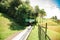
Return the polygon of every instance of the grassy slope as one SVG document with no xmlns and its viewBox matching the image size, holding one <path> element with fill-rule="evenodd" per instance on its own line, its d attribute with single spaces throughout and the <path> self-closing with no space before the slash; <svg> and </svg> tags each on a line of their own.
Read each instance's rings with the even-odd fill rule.
<svg viewBox="0 0 60 40">
<path fill-rule="evenodd" d="M 38 31 L 38 27 L 36 25 L 30 34 L 28 38 L 28 40 L 39 40 Z"/>
<path fill-rule="evenodd" d="M 40 40 L 40 39 L 39 35 L 40 37 L 40 33 L 37 25 L 36 25 L 30 34 L 28 38 L 28 40 Z M 45 37 L 43 31 L 41 36 L 44 38 L 41 38 L 43 40 L 44 40 Z M 41 20 L 39 20 L 38 16 L 36 20 L 38 21 L 38 25 L 39 24 Z"/>
<path fill-rule="evenodd" d="M 48 36 L 52 39 L 50 40 L 60 40 L 60 25 L 57 23 L 52 20 L 54 19 L 45 19 L 44 18 L 43 23 L 39 23 L 43 20 L 38 17 L 37 20 L 39 24 L 45 26 L 46 24 L 45 25 L 46 21 L 48 25 L 47 24 L 48 29 L 47 32 Z M 39 33 L 35 32 L 39 30 L 35 27 L 32 31 L 28 39 L 29 40 L 39 40 L 37 39 L 38 37 L 39 36 L 35 36 Z"/>
<path fill-rule="evenodd" d="M 49 30 L 49 28 L 47 33 L 51 39 L 52 40 L 60 40 L 60 33 L 55 31 L 51 30 Z"/>
<path fill-rule="evenodd" d="M 44 21 L 43 24 L 45 26 L 46 21 L 48 25 L 47 24 L 48 29 L 47 34 L 50 36 L 51 40 L 60 40 L 60 25 L 57 23 L 52 20 L 54 19 L 48 19 Z"/>
<path fill-rule="evenodd" d="M 10 25 L 13 23 L 9 20 L 11 19 L 6 18 L 3 16 L 2 15 L 0 12 L 0 40 L 4 40 L 6 38 L 10 35 L 16 32 L 19 32 L 16 30 L 11 30 L 10 27 Z M 18 26 L 16 23 L 15 26 Z"/>
<path fill-rule="evenodd" d="M 52 20 L 50 19 L 49 23 L 47 20 L 48 24 L 48 34 L 52 40 L 60 40 L 60 25 Z"/>
</svg>

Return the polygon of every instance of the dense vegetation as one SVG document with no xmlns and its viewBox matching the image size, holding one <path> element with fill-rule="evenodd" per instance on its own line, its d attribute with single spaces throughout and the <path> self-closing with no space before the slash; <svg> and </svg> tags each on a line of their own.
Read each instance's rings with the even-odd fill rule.
<svg viewBox="0 0 60 40">
<path fill-rule="evenodd" d="M 44 11 L 44 9 L 40 9 L 39 6 L 35 6 L 35 8 L 32 7 L 29 2 L 29 0 L 23 1 L 23 0 L 0 0 L 0 13 L 1 15 L 0 15 L 0 40 L 3 40 L 6 38 L 10 35 L 13 34 L 13 33 L 18 32 L 16 30 L 18 30 L 21 31 L 21 29 L 24 29 L 26 27 L 26 25 L 28 25 L 29 24 L 29 22 L 26 22 L 26 19 L 34 19 L 35 21 L 32 24 L 35 24 L 38 23 L 38 20 L 35 19 L 39 16 L 39 17 L 43 18 L 44 16 L 46 16 L 46 12 Z M 11 19 L 13 19 L 11 20 Z M 12 21 L 13 20 L 13 21 Z"/>
<path fill-rule="evenodd" d="M 31 18 L 29 17 L 33 15 L 33 8 L 29 5 L 29 1 L 24 2 L 20 0 L 3 0 L 1 1 L 0 2 L 0 12 L 6 14 L 12 18 L 16 20 L 15 21 L 21 25 L 22 25 L 26 23 L 25 20 L 27 18 Z"/>
<path fill-rule="evenodd" d="M 22 24 L 26 25 L 26 21 L 24 20 L 29 19 L 31 18 L 36 19 L 36 18 L 40 12 L 41 16 L 44 15 L 45 15 L 45 11 L 42 9 L 41 11 L 37 5 L 34 10 L 33 7 L 29 4 L 29 0 L 24 1 L 20 0 L 1 0 L 0 3 L 0 12 L 5 14 L 9 16 L 14 19 L 16 20 L 14 21 L 21 25 L 24 25 Z"/>
</svg>

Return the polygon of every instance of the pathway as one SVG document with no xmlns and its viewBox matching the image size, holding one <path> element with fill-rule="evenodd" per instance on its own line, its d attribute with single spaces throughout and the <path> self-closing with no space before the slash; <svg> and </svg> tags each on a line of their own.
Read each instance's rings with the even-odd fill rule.
<svg viewBox="0 0 60 40">
<path fill-rule="evenodd" d="M 30 26 L 28 27 L 23 31 L 13 38 L 11 39 L 14 40 L 26 40 L 28 36 L 32 29 L 32 27 Z"/>
</svg>

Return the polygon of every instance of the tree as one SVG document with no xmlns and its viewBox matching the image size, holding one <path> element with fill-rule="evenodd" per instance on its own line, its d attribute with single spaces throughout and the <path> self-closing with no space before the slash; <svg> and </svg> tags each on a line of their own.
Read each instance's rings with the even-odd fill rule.
<svg viewBox="0 0 60 40">
<path fill-rule="evenodd" d="M 44 18 L 42 17 L 46 16 L 46 13 L 43 8 L 42 10 L 41 8 L 40 13 L 40 17 Z"/>
<path fill-rule="evenodd" d="M 57 16 L 55 16 L 55 20 L 57 20 Z"/>
<path fill-rule="evenodd" d="M 45 13 L 44 9 L 41 9 L 40 12 L 40 16 L 42 19 L 41 20 L 43 24 L 43 17 L 46 16 L 46 11 Z"/>
<path fill-rule="evenodd" d="M 30 3 L 29 0 L 26 0 L 25 3 L 28 4 Z"/>
<path fill-rule="evenodd" d="M 18 5 L 22 4 L 22 1 L 20 0 L 13 0 L 10 4 L 10 5 L 12 8 L 17 7 L 18 7 Z"/>
<path fill-rule="evenodd" d="M 57 16 L 54 16 L 50 19 L 53 19 L 56 23 L 57 19 Z"/>
<path fill-rule="evenodd" d="M 40 8 L 39 10 L 39 6 L 35 6 L 35 13 L 37 17 L 39 13 Z"/>
<path fill-rule="evenodd" d="M 34 12 L 33 8 L 29 5 L 29 1 L 27 0 L 25 1 L 27 2 L 23 2 L 20 0 L 13 0 L 9 1 L 7 0 L 3 0 L 5 1 L 1 2 L 0 7 L 0 12 L 1 12 L 7 15 L 15 20 L 15 22 L 21 25 L 25 24 L 25 22 L 26 24 L 25 19 L 30 18 L 34 18 L 35 20 L 35 16 L 32 15 L 35 15 Z M 27 5 L 27 3 L 28 3 L 28 4 Z"/>
<path fill-rule="evenodd" d="M 18 8 L 18 15 L 16 15 L 20 17 L 18 19 L 22 21 L 20 22 L 21 24 L 26 23 L 25 20 L 26 19 L 31 18 L 29 17 L 33 15 L 29 15 L 31 14 L 31 6 L 30 6 L 25 3 L 23 4 L 21 4 Z"/>
<path fill-rule="evenodd" d="M 1 12 L 5 13 L 9 6 L 9 4 L 6 0 L 2 0 L 0 4 L 0 12 Z"/>
<path fill-rule="evenodd" d="M 10 17 L 15 18 L 16 16 L 16 12 L 19 5 L 23 3 L 22 2 L 21 0 L 13 0 L 8 4 L 10 5 L 7 10 L 7 13 Z"/>
<path fill-rule="evenodd" d="M 0 0 L 1 3 L 2 0 Z"/>
</svg>

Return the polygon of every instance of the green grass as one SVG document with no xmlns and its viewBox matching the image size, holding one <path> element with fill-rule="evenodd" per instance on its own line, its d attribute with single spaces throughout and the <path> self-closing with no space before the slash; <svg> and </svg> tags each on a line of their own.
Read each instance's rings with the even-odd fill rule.
<svg viewBox="0 0 60 40">
<path fill-rule="evenodd" d="M 53 21 L 53 19 L 48 19 L 42 23 L 44 23 L 43 25 L 45 26 L 45 22 L 47 22 L 48 26 L 47 24 L 48 29 L 47 33 L 48 35 L 51 39 L 52 40 L 60 40 L 60 25 L 56 22 Z"/>
<path fill-rule="evenodd" d="M 32 28 L 32 31 L 29 36 L 28 39 L 29 40 L 39 40 L 38 31 L 38 27 L 36 25 L 33 30 Z"/>
<path fill-rule="evenodd" d="M 18 28 L 17 27 L 19 27 L 21 29 L 21 27 L 13 21 L 10 20 L 10 18 L 7 18 L 5 17 L 6 15 L 4 17 L 2 13 L 0 13 L 0 40 L 3 40 L 11 35 L 14 34 L 14 33 L 22 30 L 18 30 Z M 12 27 L 15 27 L 15 29 L 12 28 Z M 12 28 L 12 29 L 11 28 Z M 17 28 L 17 29 L 16 29 Z"/>
<path fill-rule="evenodd" d="M 39 23 L 42 22 L 42 20 L 38 17 L 37 19 L 39 24 L 45 26 L 46 26 L 46 22 L 47 24 L 48 29 L 47 32 L 48 36 L 52 39 L 50 40 L 60 40 L 60 23 L 55 22 L 53 19 L 44 19 L 43 18 L 43 23 Z"/>
<path fill-rule="evenodd" d="M 47 23 L 48 31 L 47 29 L 47 34 L 50 38 L 52 40 L 60 40 L 60 24 L 59 24 L 52 19 L 43 19 L 43 23 L 40 22 L 42 21 L 38 16 L 36 20 L 38 21 L 38 24 L 45 26 L 47 25 L 44 23 Z M 28 40 L 39 40 L 39 36 L 37 35 L 38 33 L 38 29 L 36 25 L 35 27 L 32 31 L 29 37 L 28 36 Z M 43 31 L 42 33 L 41 37 L 42 35 L 41 39 L 44 40 L 45 37 Z"/>
<path fill-rule="evenodd" d="M 60 40 L 60 25 L 57 23 L 52 20 L 54 19 L 48 19 L 44 22 L 47 22 L 48 26 L 47 24 L 48 29 L 47 33 L 48 35 L 51 39 L 52 40 Z M 45 25 L 44 24 L 44 26 L 45 26 Z"/>
<path fill-rule="evenodd" d="M 60 40 L 60 33 L 55 31 L 51 30 L 49 30 L 49 28 L 47 33 L 51 39 L 52 40 Z"/>
</svg>

